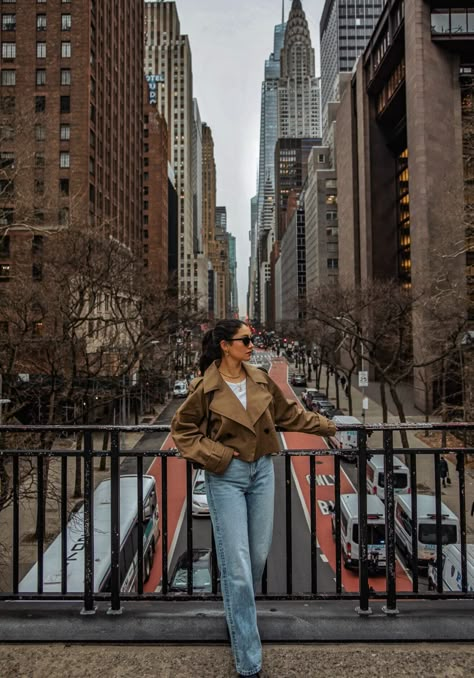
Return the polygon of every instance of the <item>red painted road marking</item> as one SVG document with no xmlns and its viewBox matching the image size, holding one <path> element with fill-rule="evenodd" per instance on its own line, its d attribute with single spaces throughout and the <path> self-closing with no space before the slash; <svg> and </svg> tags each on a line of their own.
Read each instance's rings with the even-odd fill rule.
<svg viewBox="0 0 474 678">
<path fill-rule="evenodd" d="M 182 459 L 170 458 L 168 460 L 167 488 L 168 494 L 168 553 L 174 537 L 186 498 L 186 465 Z M 154 562 L 150 577 L 144 588 L 144 592 L 154 592 L 159 584 L 162 574 L 162 539 L 161 535 L 156 549 Z M 161 486 L 161 458 L 156 458 L 147 473 L 155 477 L 159 503 L 160 517 L 160 529 L 162 532 L 162 510 L 163 508 Z M 170 434 L 168 435 L 161 449 L 165 450 L 174 448 L 175 446 Z"/>
<path fill-rule="evenodd" d="M 331 567 L 335 572 L 336 568 L 335 543 L 332 535 L 330 515 L 323 515 L 317 507 L 316 524 L 317 537 L 322 553 L 326 556 Z M 328 446 L 322 437 L 302 433 L 285 433 L 284 437 L 287 449 L 320 449 Z M 309 515 L 310 511 L 310 488 L 306 478 L 309 473 L 309 459 L 302 457 L 293 457 L 292 463 L 295 474 Z M 287 379 L 287 364 L 283 362 L 273 362 L 271 372 L 271 377 L 278 385 L 286 397 L 296 399 L 295 394 L 288 384 Z M 316 475 L 334 475 L 334 459 L 330 456 L 321 456 L 316 459 Z M 342 568 L 342 582 L 346 592 L 359 591 L 359 581 L 358 574 Z M 396 585 L 398 591 L 412 591 L 411 583 L 397 560 L 396 567 Z M 335 500 L 334 486 L 322 485 L 316 485 L 316 499 L 326 501 Z M 376 591 L 385 591 L 385 577 L 370 577 L 369 584 Z M 350 493 L 354 492 L 351 482 L 343 470 L 341 477 L 341 493 Z"/>
</svg>

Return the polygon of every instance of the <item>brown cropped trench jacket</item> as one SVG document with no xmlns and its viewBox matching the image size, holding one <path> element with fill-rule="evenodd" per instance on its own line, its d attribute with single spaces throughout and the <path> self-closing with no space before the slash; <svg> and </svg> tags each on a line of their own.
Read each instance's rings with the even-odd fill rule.
<svg viewBox="0 0 474 678">
<path fill-rule="evenodd" d="M 171 425 L 172 436 L 176 446 L 184 457 L 200 464 L 207 470 L 217 474 L 224 472 L 237 451 L 241 460 L 252 462 L 263 456 L 280 451 L 280 440 L 274 427 L 278 426 L 286 430 L 326 436 L 334 435 L 336 428 L 334 423 L 315 413 L 304 411 L 296 401 L 288 401 L 279 388 L 265 372 L 247 363 L 242 363 L 247 376 L 247 406 L 246 410 L 224 381 L 218 370 L 219 361 L 215 361 L 206 371 L 204 377 L 196 379 L 190 384 L 190 393 L 185 401 L 176 412 Z M 207 426 L 208 406 L 210 417 L 210 437 L 207 437 Z M 213 395 L 209 406 L 211 391 Z"/>
</svg>

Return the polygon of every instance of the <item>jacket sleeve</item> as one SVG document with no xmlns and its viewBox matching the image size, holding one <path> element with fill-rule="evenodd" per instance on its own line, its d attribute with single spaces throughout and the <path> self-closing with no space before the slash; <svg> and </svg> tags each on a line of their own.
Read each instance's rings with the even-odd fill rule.
<svg viewBox="0 0 474 678">
<path fill-rule="evenodd" d="M 176 412 L 171 423 L 171 433 L 175 444 L 183 457 L 199 464 L 205 469 L 216 474 L 222 474 L 230 463 L 234 454 L 234 450 L 223 445 L 219 442 L 206 437 L 205 432 L 207 426 L 206 415 L 206 396 L 201 388 L 192 392 Z"/>
<path fill-rule="evenodd" d="M 275 424 L 276 425 L 289 431 L 294 431 L 325 436 L 334 436 L 336 429 L 334 422 L 319 414 L 302 409 L 295 400 L 286 399 L 279 387 L 268 377 L 269 388 L 274 400 Z"/>
</svg>

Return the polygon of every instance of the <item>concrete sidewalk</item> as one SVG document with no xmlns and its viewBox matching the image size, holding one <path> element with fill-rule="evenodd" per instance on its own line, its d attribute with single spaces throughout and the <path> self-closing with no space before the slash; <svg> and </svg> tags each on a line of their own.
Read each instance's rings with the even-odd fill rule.
<svg viewBox="0 0 474 678">
<path fill-rule="evenodd" d="M 361 389 L 352 386 L 353 415 L 362 421 L 362 402 L 364 397 L 368 398 L 368 407 L 365 418 L 366 423 L 382 423 L 383 416 L 378 383 L 369 383 L 369 387 L 365 389 L 365 395 Z M 418 492 L 425 494 L 434 494 L 435 481 L 434 462 L 434 456 L 421 454 L 417 456 L 417 468 Z M 452 483 L 442 490 L 442 501 L 459 516 L 459 487 L 455 456 L 448 453 L 446 457 L 449 465 L 449 475 Z M 466 498 L 466 513 L 467 539 L 468 543 L 474 543 L 474 516 L 471 516 L 471 506 L 474 500 L 474 465 L 466 465 L 465 470 Z M 402 385 L 400 391 L 407 416 L 407 421 L 411 423 L 425 423 L 425 417 L 414 405 L 412 390 L 408 385 Z M 417 433 L 409 430 L 407 434 L 410 447 L 431 449 L 433 445 L 428 444 L 429 437 L 425 437 L 424 432 Z M 388 423 L 396 423 L 400 421 L 392 400 L 387 393 L 387 398 L 389 410 Z M 376 432 L 371 437 L 369 443 L 370 447 L 382 448 L 382 434 Z M 348 415 L 348 400 L 340 387 L 340 409 Z M 332 402 L 336 403 L 336 392 L 334 377 L 330 377 L 329 397 Z M 324 367 L 320 382 L 320 390 L 324 391 L 326 383 L 326 373 Z M 394 444 L 397 448 L 402 447 L 400 436 L 397 432 L 394 436 Z M 436 417 L 430 417 L 431 422 L 441 421 Z M 308 386 L 314 387 L 314 379 Z"/>
</svg>

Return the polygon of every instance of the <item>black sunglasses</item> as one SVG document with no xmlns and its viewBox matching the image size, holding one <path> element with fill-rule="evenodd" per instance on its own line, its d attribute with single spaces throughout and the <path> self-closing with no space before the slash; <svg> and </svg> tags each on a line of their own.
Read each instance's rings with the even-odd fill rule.
<svg viewBox="0 0 474 678">
<path fill-rule="evenodd" d="M 228 342 L 235 341 L 242 341 L 243 345 L 247 347 L 251 344 L 249 343 L 253 343 L 253 338 L 255 337 L 245 336 L 243 337 L 235 338 L 227 340 Z"/>
</svg>

